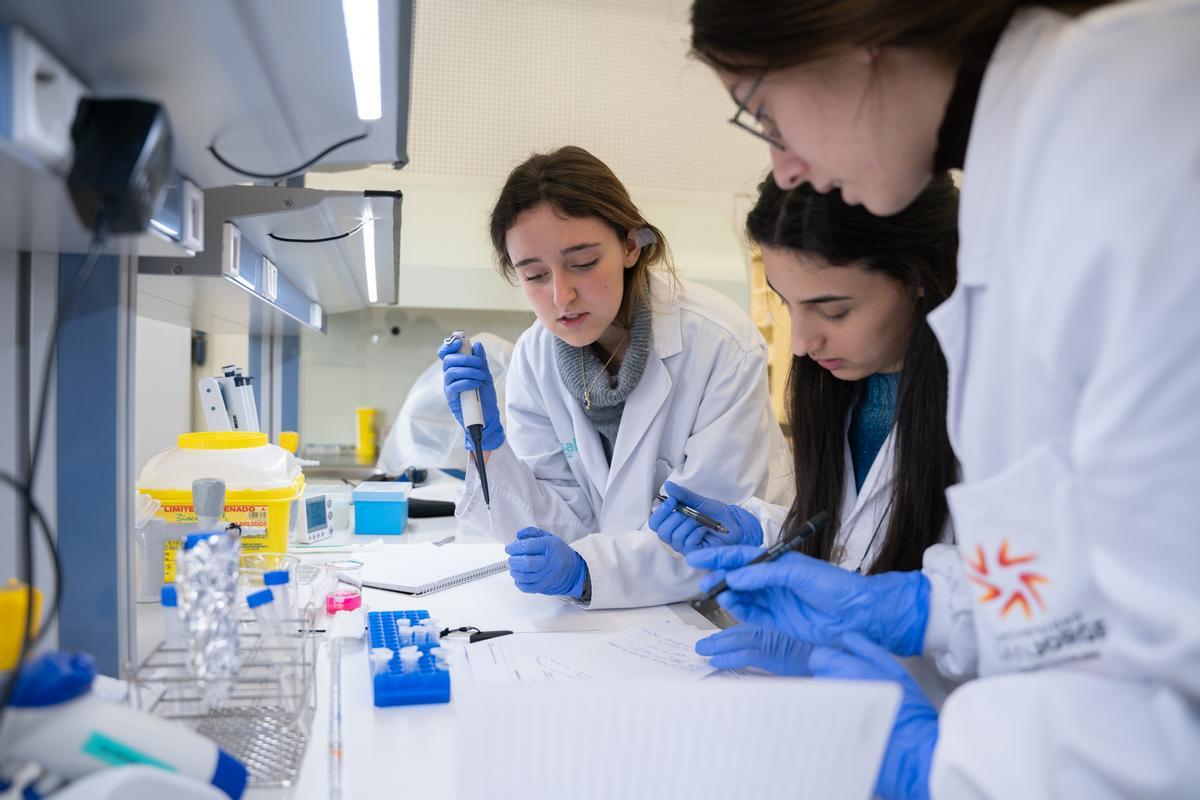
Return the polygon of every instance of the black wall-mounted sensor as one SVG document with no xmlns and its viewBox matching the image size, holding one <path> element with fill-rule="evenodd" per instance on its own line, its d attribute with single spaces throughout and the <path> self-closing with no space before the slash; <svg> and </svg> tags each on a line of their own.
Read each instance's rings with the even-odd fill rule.
<svg viewBox="0 0 1200 800">
<path fill-rule="evenodd" d="M 110 233 L 143 233 L 163 196 L 163 189 L 170 175 L 173 145 L 171 129 L 165 109 L 160 104 L 142 100 L 85 98 L 80 101 L 71 130 L 75 156 L 66 183 L 82 225 L 93 231 L 102 225 Z"/>
</svg>

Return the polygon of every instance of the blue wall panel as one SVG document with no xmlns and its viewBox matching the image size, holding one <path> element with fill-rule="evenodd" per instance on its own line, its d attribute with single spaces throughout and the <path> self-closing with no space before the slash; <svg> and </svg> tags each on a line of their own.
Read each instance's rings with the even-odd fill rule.
<svg viewBox="0 0 1200 800">
<path fill-rule="evenodd" d="M 64 578 L 60 623 L 60 646 L 63 650 L 91 652 L 102 673 L 117 676 L 119 659 L 116 537 L 128 533 L 116 530 L 119 475 L 114 467 L 118 462 L 118 331 L 122 323 L 116 258 L 102 255 L 61 332 L 57 376 L 57 489 L 58 543 Z M 63 254 L 59 266 L 60 303 L 82 265 L 84 256 Z"/>
<path fill-rule="evenodd" d="M 299 380 L 300 358 L 300 335 L 290 335 L 282 337 L 282 376 L 281 387 L 282 397 L 281 430 L 299 431 Z"/>
</svg>

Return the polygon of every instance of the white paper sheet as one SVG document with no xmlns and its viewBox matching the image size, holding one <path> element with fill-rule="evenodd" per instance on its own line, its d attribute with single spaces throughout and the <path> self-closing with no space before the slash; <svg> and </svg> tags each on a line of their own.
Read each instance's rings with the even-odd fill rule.
<svg viewBox="0 0 1200 800">
<path fill-rule="evenodd" d="M 695 642 L 711 633 L 665 618 L 655 622 L 616 633 L 554 633 L 516 634 L 470 645 L 464 650 L 474 684 L 482 686 L 513 685 L 542 685 L 566 682 L 602 682 L 636 680 L 690 681 L 706 677 L 714 672 L 707 659 L 694 653 Z"/>
<path fill-rule="evenodd" d="M 748 678 L 734 681 L 706 680 L 670 683 L 650 683 L 573 681 L 553 685 L 477 688 L 456 700 L 457 752 L 472 754 L 470 768 L 457 771 L 457 797 L 467 800 L 519 797 L 523 800 L 571 800 L 691 798 L 840 798 L 864 800 L 870 796 L 901 691 L 895 684 L 776 678 Z"/>
</svg>

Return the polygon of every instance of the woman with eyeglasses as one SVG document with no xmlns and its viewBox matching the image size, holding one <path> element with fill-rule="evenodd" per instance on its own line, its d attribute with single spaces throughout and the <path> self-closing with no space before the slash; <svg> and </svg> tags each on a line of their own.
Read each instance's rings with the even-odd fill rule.
<svg viewBox="0 0 1200 800">
<path fill-rule="evenodd" d="M 1193 487 L 1200 474 L 1200 313 L 1200 80 L 1200 4 L 1178 0 L 1114 3 L 931 3 L 696 0 L 692 14 L 692 50 L 715 70 L 740 108 L 735 121 L 768 140 L 776 183 L 832 191 L 882 217 L 899 213 L 945 168 L 963 167 L 957 288 L 929 319 L 948 361 L 948 432 L 963 475 L 947 494 L 957 545 L 930 547 L 921 570 L 860 576 L 799 553 L 749 567 L 755 548 L 704 548 L 689 554 L 689 563 L 718 570 L 732 588 L 720 601 L 738 616 L 792 642 L 791 671 L 829 677 L 895 680 L 905 692 L 876 787 L 882 797 L 1189 797 L 1200 791 L 1200 549 Z M 939 715 L 891 656 L 931 656 L 949 674 L 975 677 L 952 694 Z"/>
</svg>

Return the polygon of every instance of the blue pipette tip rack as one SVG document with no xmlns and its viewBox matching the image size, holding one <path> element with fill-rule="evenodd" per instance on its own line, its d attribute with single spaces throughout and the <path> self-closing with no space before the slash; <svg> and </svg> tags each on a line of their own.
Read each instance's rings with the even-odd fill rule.
<svg viewBox="0 0 1200 800">
<path fill-rule="evenodd" d="M 371 648 L 389 647 L 395 653 L 386 667 L 373 676 L 374 706 L 379 707 L 420 704 L 447 703 L 450 698 L 450 672 L 436 667 L 434 658 L 429 652 L 435 645 L 417 645 L 422 653 L 416 671 L 405 671 L 399 657 L 399 645 L 396 629 L 396 619 L 407 618 L 414 626 L 430 616 L 427 610 L 410 610 L 406 611 L 373 611 L 368 613 L 368 633 Z"/>
</svg>

